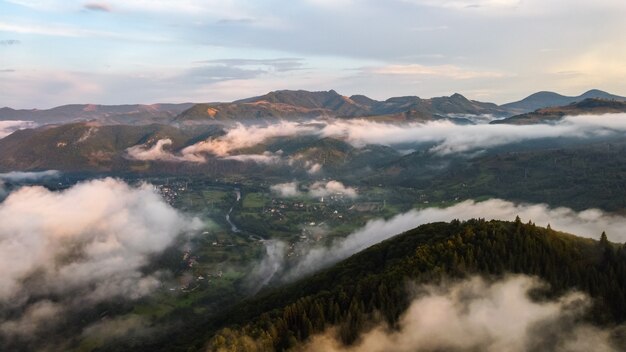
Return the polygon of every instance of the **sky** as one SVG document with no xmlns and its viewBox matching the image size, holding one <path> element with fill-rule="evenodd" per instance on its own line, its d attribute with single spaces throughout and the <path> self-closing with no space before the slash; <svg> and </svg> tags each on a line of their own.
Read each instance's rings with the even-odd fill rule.
<svg viewBox="0 0 626 352">
<path fill-rule="evenodd" d="M 343 95 L 364 94 L 377 99 L 408 95 L 427 97 L 449 95 L 458 92 L 472 99 L 502 103 L 518 100 L 536 91 L 549 90 L 575 96 L 593 87 L 626 96 L 626 0 L 324 0 L 257 1 L 247 0 L 114 0 L 92 1 L 58 0 L 0 0 L 0 105 L 16 108 L 47 108 L 68 103 L 96 103 L 101 104 L 230 101 L 279 89 L 336 90 Z"/>
</svg>

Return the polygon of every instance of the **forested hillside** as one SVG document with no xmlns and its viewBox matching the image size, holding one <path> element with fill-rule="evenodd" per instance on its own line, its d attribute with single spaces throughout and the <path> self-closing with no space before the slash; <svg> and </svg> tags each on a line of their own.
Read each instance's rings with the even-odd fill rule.
<svg viewBox="0 0 626 352">
<path fill-rule="evenodd" d="M 550 289 L 540 294 L 549 297 L 573 289 L 584 291 L 594 298 L 594 304 L 586 316 L 589 321 L 599 325 L 623 322 L 626 318 L 626 250 L 622 247 L 608 242 L 605 235 L 600 242 L 538 227 L 531 223 L 479 220 L 465 222 L 439 223 L 424 225 L 368 249 L 330 269 L 286 287 L 267 292 L 227 313 L 219 325 L 230 326 L 220 330 L 209 341 L 209 351 L 248 351 L 287 350 L 296 346 L 314 334 L 319 333 L 331 326 L 337 326 L 338 336 L 345 344 L 352 344 L 372 322 L 382 319 L 393 327 L 410 302 L 407 292 L 407 283 L 436 282 L 444 278 L 460 278 L 479 273 L 495 279 L 507 273 L 520 273 L 536 275 L 550 284 Z M 203 338 L 199 338 L 193 346 L 200 351 L 204 348 Z M 210 327 L 204 337 L 211 336 Z"/>
</svg>

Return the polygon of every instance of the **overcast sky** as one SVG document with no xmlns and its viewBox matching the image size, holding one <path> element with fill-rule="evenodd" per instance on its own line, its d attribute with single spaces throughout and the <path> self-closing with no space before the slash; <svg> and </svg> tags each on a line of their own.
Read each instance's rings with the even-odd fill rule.
<svg viewBox="0 0 626 352">
<path fill-rule="evenodd" d="M 472 99 L 502 103 L 520 99 L 538 90 L 550 90 L 576 96 L 592 87 L 626 96 L 626 0 L 269 0 L 119 0 L 97 1 L 51 0 L 0 0 L 0 106 L 45 108 L 68 103 L 132 103 L 229 101 L 278 89 L 336 90 L 343 95 L 363 94 L 380 99 L 401 95 L 440 96 L 458 92 Z"/>
</svg>

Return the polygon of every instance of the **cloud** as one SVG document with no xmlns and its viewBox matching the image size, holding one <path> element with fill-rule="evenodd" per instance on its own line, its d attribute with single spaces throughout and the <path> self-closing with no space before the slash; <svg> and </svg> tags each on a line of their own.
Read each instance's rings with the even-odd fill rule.
<svg viewBox="0 0 626 352">
<path fill-rule="evenodd" d="M 379 67 L 369 68 L 364 68 L 364 72 L 383 75 L 400 75 L 404 76 L 408 75 L 419 76 L 427 76 L 442 77 L 454 79 L 492 78 L 504 77 L 505 75 L 499 72 L 481 71 L 469 70 L 453 65 L 447 65 L 427 66 L 419 64 L 408 64 L 402 65 L 397 64 Z"/>
<path fill-rule="evenodd" d="M 333 264 L 378 243 L 423 224 L 442 221 L 450 221 L 455 219 L 464 220 L 475 218 L 480 218 L 513 221 L 517 215 L 524 221 L 531 221 L 540 226 L 546 226 L 550 224 L 553 229 L 585 237 L 598 239 L 601 233 L 605 230 L 611 242 L 626 242 L 626 234 L 623 230 L 626 226 L 626 217 L 604 212 L 597 209 L 590 209 L 579 212 L 564 207 L 552 208 L 545 204 L 519 204 L 499 199 L 491 199 L 486 201 L 478 202 L 469 200 L 444 208 L 431 207 L 419 210 L 412 210 L 395 216 L 388 220 L 380 219 L 368 221 L 364 227 L 341 239 L 335 240 L 329 247 L 315 247 L 307 250 L 285 275 L 288 280 Z"/>
<path fill-rule="evenodd" d="M 255 293 L 269 283 L 274 277 L 277 274 L 284 268 L 284 253 L 287 245 L 283 242 L 274 240 L 265 240 L 263 243 L 266 252 L 264 257 L 259 263 L 254 266 L 254 270 L 250 274 L 247 279 L 248 286 L 252 288 L 252 293 Z"/>
<path fill-rule="evenodd" d="M 260 154 L 241 154 L 223 157 L 224 160 L 233 160 L 243 162 L 253 162 L 259 164 L 277 164 L 283 161 L 282 160 L 281 153 L 272 153 L 267 151 Z"/>
<path fill-rule="evenodd" d="M 22 44 L 20 40 L 8 39 L 10 40 L 0 40 L 0 46 L 10 46 Z"/>
<path fill-rule="evenodd" d="M 349 187 L 347 187 L 342 183 L 338 181 L 332 180 L 325 183 L 323 182 L 316 182 L 311 185 L 309 189 L 309 195 L 313 197 L 317 197 L 319 198 L 328 196 L 338 194 L 344 195 L 350 198 L 356 198 L 358 195 L 356 189 Z"/>
<path fill-rule="evenodd" d="M 449 121 L 435 121 L 424 123 L 387 123 L 370 121 L 366 119 L 339 120 L 335 119 L 316 120 L 304 122 L 284 121 L 272 122 L 262 125 L 246 125 L 239 123 L 228 129 L 225 135 L 208 139 L 184 148 L 179 154 L 173 154 L 163 149 L 172 142 L 166 139 L 149 148 L 144 145 L 136 146 L 126 149 L 129 157 L 141 160 L 154 160 L 204 162 L 206 153 L 222 158 L 244 161 L 256 161 L 262 163 L 273 163 L 278 161 L 274 154 L 262 154 L 237 156 L 236 151 L 255 146 L 274 138 L 307 135 L 344 139 L 355 147 L 362 148 L 369 144 L 376 144 L 393 146 L 411 143 L 428 143 L 435 144 L 429 151 L 433 153 L 443 155 L 472 152 L 508 144 L 542 139 L 564 137 L 587 138 L 608 136 L 626 132 L 626 112 L 617 114 L 568 116 L 555 124 L 519 125 L 502 124 L 492 125 L 484 123 L 473 125 L 459 125 Z M 307 165 L 311 173 L 318 172 L 321 166 Z M 475 121 L 489 121 L 483 116 L 478 116 Z"/>
<path fill-rule="evenodd" d="M 5 121 L 0 121 L 0 139 L 3 138 L 17 130 L 36 127 L 35 123 L 31 121 L 9 120 Z"/>
<path fill-rule="evenodd" d="M 182 149 L 180 153 L 175 155 L 164 150 L 164 147 L 173 144 L 170 139 L 159 140 L 156 144 L 149 148 L 144 145 L 139 145 L 131 147 L 126 150 L 128 157 L 132 159 L 145 160 L 179 161 L 202 162 L 206 161 L 204 154 L 209 154 L 226 159 L 242 161 L 253 161 L 261 163 L 274 163 L 280 160 L 279 155 L 269 153 L 256 154 L 230 155 L 238 150 L 257 145 L 273 138 L 290 136 L 314 132 L 315 128 L 297 122 L 282 121 L 265 125 L 246 125 L 239 123 L 227 130 L 226 135 L 210 138 Z"/>
<path fill-rule="evenodd" d="M 305 166 L 306 166 L 308 167 L 307 172 L 308 173 L 312 175 L 319 173 L 322 169 L 322 165 L 319 163 L 318 163 L 305 162 Z M 307 163 L 311 166 L 310 167 L 306 165 L 308 164 Z"/>
<path fill-rule="evenodd" d="M 291 182 L 289 183 L 284 183 L 273 185 L 270 188 L 271 191 L 276 193 L 281 197 L 295 197 L 301 195 L 301 193 L 298 188 L 298 183 L 296 182 Z"/>
<path fill-rule="evenodd" d="M 425 123 L 392 124 L 375 122 L 364 120 L 335 121 L 326 125 L 321 132 L 322 136 L 333 137 L 342 137 L 355 146 L 363 146 L 367 144 L 379 144 L 390 145 L 406 143 L 437 143 L 430 151 L 443 155 L 473 151 L 513 143 L 547 138 L 568 137 L 588 138 L 626 132 L 626 113 L 617 114 L 568 116 L 558 123 L 551 125 L 542 124 L 521 126 L 504 124 L 498 125 L 481 124 L 477 125 L 457 125 L 448 121 L 436 121 Z"/>
<path fill-rule="evenodd" d="M 55 297 L 55 307 L 62 310 L 77 309 L 113 299 L 136 299 L 150 293 L 160 285 L 161 272 L 146 272 L 142 269 L 151 259 L 173 244 L 178 236 L 195 231 L 199 226 L 199 220 L 186 217 L 167 204 L 151 185 L 144 184 L 134 188 L 119 180 L 107 178 L 80 183 L 64 191 L 54 192 L 39 186 L 22 187 L 9 195 L 0 205 L 0 275 L 0 303 L 3 307 L 34 312 L 28 323 L 35 325 L 44 323 L 43 316 L 61 320 L 63 314 L 40 314 L 52 309 L 46 305 L 46 297 Z M 22 326 L 28 322 L 20 320 L 9 320 L 3 327 Z"/>
<path fill-rule="evenodd" d="M 184 161 L 197 162 L 204 161 L 204 159 L 188 159 L 183 156 L 179 156 L 175 155 L 170 152 L 165 150 L 165 146 L 171 146 L 173 142 L 168 138 L 158 140 L 155 144 L 150 147 L 144 144 L 133 146 L 127 149 L 126 150 L 126 157 L 130 159 L 146 161 Z"/>
<path fill-rule="evenodd" d="M 41 300 L 27 307 L 20 317 L 14 320 L 0 321 L 0 335 L 10 336 L 21 335 L 25 336 L 37 334 L 42 326 L 41 327 L 40 322 L 53 320 L 63 313 L 61 305 L 48 300 Z"/>
<path fill-rule="evenodd" d="M 301 70 L 304 65 L 304 58 L 285 58 L 263 59 L 233 58 L 228 59 L 217 59 L 201 61 L 201 63 L 212 64 L 208 67 L 214 67 L 218 69 L 235 68 L 241 69 L 246 68 L 249 70 L 257 68 L 254 72 L 261 72 L 266 73 L 271 71 L 276 72 L 285 72 L 297 70 Z"/>
<path fill-rule="evenodd" d="M 313 337 L 303 351 L 353 352 L 414 351 L 484 351 L 489 352 L 504 351 L 519 352 L 531 350 L 548 350 L 561 352 L 604 351 L 618 351 L 611 345 L 610 333 L 580 321 L 583 315 L 590 305 L 590 298 L 581 293 L 573 292 L 548 301 L 536 301 L 530 298 L 531 291 L 546 286 L 536 278 L 516 274 L 495 282 L 489 282 L 479 277 L 473 277 L 462 281 L 435 286 L 429 285 L 418 287 L 420 292 L 400 319 L 398 328 L 392 330 L 382 325 L 366 332 L 354 346 L 344 347 L 334 339 L 332 332 Z"/>
<path fill-rule="evenodd" d="M 420 5 L 439 7 L 458 10 L 471 9 L 494 8 L 498 9 L 515 8 L 519 6 L 522 2 L 521 0 L 433 0 L 406 0 L 404 1 Z"/>
<path fill-rule="evenodd" d="M 96 38 L 111 39 L 129 41 L 160 42 L 165 42 L 169 40 L 166 36 L 155 36 L 148 34 L 125 32 L 117 32 L 108 30 L 92 29 L 70 25 L 57 23 L 9 23 L 5 22 L 0 24 L 0 31 L 22 34 L 33 34 L 45 36 L 50 36 L 74 38 Z"/>
<path fill-rule="evenodd" d="M 358 195 L 357 190 L 351 187 L 346 187 L 343 183 L 333 180 L 325 182 L 317 181 L 310 185 L 306 194 L 308 197 L 321 198 L 336 194 L 340 194 L 350 198 L 356 198 Z M 289 183 L 282 183 L 271 186 L 270 189 L 281 197 L 296 197 L 304 194 L 299 189 L 297 182 L 291 182 Z"/>
<path fill-rule="evenodd" d="M 29 182 L 42 180 L 59 178 L 61 176 L 61 172 L 56 170 L 46 170 L 48 171 L 30 172 L 26 172 L 14 171 L 7 173 L 0 173 L 0 180 L 4 181 L 15 182 L 21 182 L 25 181 Z"/>
<path fill-rule="evenodd" d="M 104 12 L 111 12 L 112 8 L 108 5 L 104 3 L 100 3 L 93 2 L 89 3 L 85 3 L 84 8 L 91 11 Z"/>
<path fill-rule="evenodd" d="M 301 123 L 286 121 L 278 121 L 280 122 L 264 125 L 254 125 L 248 126 L 241 123 L 238 123 L 223 136 L 206 140 L 185 148 L 181 151 L 183 155 L 197 155 L 200 153 L 209 153 L 220 157 L 224 157 L 239 149 L 255 146 L 272 138 L 291 136 L 302 134 L 308 134 L 315 131 L 314 127 Z"/>
</svg>

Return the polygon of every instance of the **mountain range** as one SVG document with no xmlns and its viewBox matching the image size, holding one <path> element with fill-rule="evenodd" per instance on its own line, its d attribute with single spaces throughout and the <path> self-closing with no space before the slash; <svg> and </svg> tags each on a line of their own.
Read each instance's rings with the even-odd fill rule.
<svg viewBox="0 0 626 352">
<path fill-rule="evenodd" d="M 455 122 L 468 122 L 457 119 L 464 115 L 490 115 L 496 117 L 506 117 L 534 111 L 542 108 L 566 105 L 589 98 L 594 98 L 626 102 L 626 98 L 594 89 L 576 97 L 570 97 L 551 92 L 539 92 L 519 101 L 501 105 L 470 100 L 458 93 L 448 96 L 425 99 L 415 96 L 392 97 L 381 102 L 363 95 L 344 96 L 333 90 L 314 92 L 302 90 L 282 90 L 270 92 L 264 95 L 230 102 L 138 105 L 105 105 L 83 104 L 65 105 L 49 109 L 40 110 L 36 109 L 17 110 L 6 107 L 0 109 L 0 120 L 14 120 L 33 121 L 40 124 L 50 124 L 83 121 L 97 121 L 102 124 L 126 124 L 130 125 L 160 123 L 191 124 L 234 121 L 239 120 L 273 119 L 280 118 L 287 119 L 325 117 L 347 118 L 364 117 L 371 119 L 389 121 L 425 121 L 456 118 Z"/>
<path fill-rule="evenodd" d="M 422 120 L 441 119 L 453 114 L 464 114 L 475 115 L 488 114 L 504 116 L 508 115 L 506 110 L 500 108 L 495 104 L 469 100 L 458 93 L 451 96 L 423 99 L 416 96 L 394 97 L 381 102 L 362 95 L 344 96 L 333 90 L 317 92 L 281 90 L 269 93 L 265 95 L 236 101 L 231 103 L 218 103 L 198 104 L 180 114 L 174 121 L 185 123 L 208 121 L 212 120 L 223 121 L 238 119 L 291 118 L 334 117 L 345 118 L 364 117 L 397 120 Z"/>
<path fill-rule="evenodd" d="M 158 122 L 167 122 L 185 110 L 193 106 L 193 103 L 184 103 L 180 104 L 158 104 L 144 105 L 140 104 L 124 105 L 73 104 L 60 106 L 49 109 L 22 109 L 18 110 L 7 107 L 0 108 L 0 121 L 5 120 L 14 120 L 33 121 L 40 124 L 66 123 L 71 122 L 97 120 L 102 123 L 109 124 L 146 124 Z"/>
</svg>

